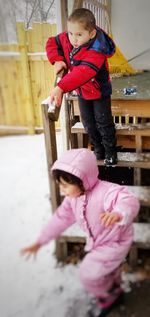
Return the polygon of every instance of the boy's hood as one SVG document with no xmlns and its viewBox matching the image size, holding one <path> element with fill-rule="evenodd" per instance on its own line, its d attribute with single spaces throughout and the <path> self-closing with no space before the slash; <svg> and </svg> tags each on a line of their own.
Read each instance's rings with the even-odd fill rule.
<svg viewBox="0 0 150 317">
<path fill-rule="evenodd" d="M 53 165 L 51 170 L 53 171 L 57 169 L 65 171 L 74 175 L 81 179 L 83 183 L 85 190 L 90 190 L 96 183 L 98 179 L 98 170 L 95 155 L 90 150 L 84 149 L 73 149 L 66 151 L 58 160 L 57 159 Z"/>
<path fill-rule="evenodd" d="M 90 44 L 89 50 L 94 50 L 103 54 L 107 57 L 111 57 L 115 52 L 115 45 L 113 41 L 109 36 L 108 34 L 107 34 L 101 29 L 97 27 L 97 34 L 96 39 L 93 40 L 91 46 Z"/>
</svg>

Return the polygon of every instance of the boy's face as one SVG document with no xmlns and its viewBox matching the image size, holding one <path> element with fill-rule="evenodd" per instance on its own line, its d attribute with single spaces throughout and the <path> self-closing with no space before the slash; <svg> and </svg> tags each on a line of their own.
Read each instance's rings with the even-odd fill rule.
<svg viewBox="0 0 150 317">
<path fill-rule="evenodd" d="M 83 24 L 76 22 L 74 22 L 68 21 L 67 26 L 68 24 L 68 34 L 70 42 L 74 48 L 77 48 L 82 45 L 87 43 L 96 35 L 96 31 L 95 29 L 91 31 L 85 29 Z"/>
<path fill-rule="evenodd" d="M 80 190 L 79 186 L 72 184 L 70 184 L 63 180 L 64 179 L 60 177 L 60 181 L 59 184 L 61 193 L 65 195 L 66 196 L 73 198 L 75 198 L 81 195 L 81 188 Z"/>
</svg>

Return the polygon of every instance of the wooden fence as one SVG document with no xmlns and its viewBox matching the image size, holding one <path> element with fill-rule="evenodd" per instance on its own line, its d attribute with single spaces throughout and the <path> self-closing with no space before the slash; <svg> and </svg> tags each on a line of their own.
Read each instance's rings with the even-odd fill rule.
<svg viewBox="0 0 150 317">
<path fill-rule="evenodd" d="M 41 109 L 41 102 L 49 96 L 50 89 L 53 85 L 54 79 L 54 73 L 53 68 L 48 61 L 45 52 L 45 44 L 49 36 L 56 35 L 56 25 L 54 24 L 42 23 L 44 24 L 34 23 L 32 29 L 26 30 L 25 31 L 24 24 L 19 22 L 17 26 L 18 44 L 0 45 L 0 134 L 34 133 L 39 131 L 43 127 Z"/>
</svg>

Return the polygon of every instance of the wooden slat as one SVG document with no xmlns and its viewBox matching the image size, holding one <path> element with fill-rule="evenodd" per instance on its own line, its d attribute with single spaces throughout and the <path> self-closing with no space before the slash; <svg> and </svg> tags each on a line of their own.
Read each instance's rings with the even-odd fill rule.
<svg viewBox="0 0 150 317">
<path fill-rule="evenodd" d="M 150 100 L 123 100 L 115 99 L 117 100 L 112 100 L 112 112 L 113 116 L 121 116 L 132 117 L 134 116 L 144 118 L 150 118 Z M 72 97 L 68 97 L 67 99 L 72 101 L 73 102 L 74 112 L 75 115 L 79 115 L 80 114 L 79 109 L 77 97 L 73 96 L 75 97 L 70 96 Z"/>
<path fill-rule="evenodd" d="M 54 179 L 51 174 L 51 168 L 54 162 L 56 161 L 57 157 L 57 150 L 56 139 L 55 122 L 49 119 L 48 110 L 48 104 L 44 103 L 41 106 L 42 110 L 42 114 L 44 130 L 45 144 L 46 150 L 47 166 L 48 170 L 48 174 L 50 193 L 51 201 L 52 205 L 52 209 L 55 210 L 58 206 L 59 205 L 61 200 L 58 185 L 54 180 Z"/>
<path fill-rule="evenodd" d="M 112 100 L 112 114 L 118 116 L 126 116 L 131 117 L 133 116 L 140 117 L 144 118 L 143 117 L 147 118 L 150 117 L 150 100 Z"/>
<path fill-rule="evenodd" d="M 117 166 L 122 167 L 128 167 L 148 169 L 150 168 L 150 153 L 140 153 L 122 152 L 118 152 L 118 161 Z M 99 166 L 103 166 L 104 165 L 104 161 L 97 161 L 97 163 Z"/>
<path fill-rule="evenodd" d="M 136 149 L 138 153 L 139 152 L 143 150 L 141 149 L 145 149 L 149 150 L 150 148 L 150 124 L 143 124 L 131 125 L 133 124 L 124 125 L 116 124 L 117 146 L 122 146 L 125 148 L 129 148 Z M 86 132 L 81 122 L 77 122 L 76 124 L 71 127 L 71 133 L 79 135 L 86 134 Z"/>
<path fill-rule="evenodd" d="M 127 186 L 130 191 L 139 199 L 141 205 L 144 206 L 150 206 L 150 186 Z"/>
<path fill-rule="evenodd" d="M 24 98 L 24 105 L 26 108 L 26 112 L 28 124 L 29 133 L 32 134 L 34 134 L 34 118 L 33 99 L 31 85 L 31 79 L 29 66 L 27 56 L 26 36 L 26 34 L 25 29 L 23 24 L 18 22 L 17 25 L 17 32 L 19 43 L 20 57 L 21 63 L 22 79 Z"/>
<path fill-rule="evenodd" d="M 150 124 L 136 124 L 138 125 L 131 124 L 125 125 L 127 124 L 116 124 L 116 132 L 120 135 L 135 135 L 150 136 Z M 76 124 L 71 127 L 71 132 L 74 133 L 85 133 L 86 135 L 86 131 L 84 129 L 82 122 L 78 121 L 80 122 L 76 122 Z"/>
<path fill-rule="evenodd" d="M 46 23 L 42 24 L 38 23 L 34 24 L 32 29 L 25 30 L 24 23 L 18 23 L 18 28 L 21 27 L 20 37 L 21 43 L 14 45 L 10 44 L 6 45 L 0 45 L 1 52 L 0 53 L 0 76 L 2 79 L 0 93 L 0 124 L 2 127 L 0 131 L 1 135 L 6 135 L 7 131 L 9 135 L 12 134 L 24 133 L 25 132 L 24 128 L 29 126 L 30 133 L 34 133 L 37 131 L 36 127 L 42 127 L 42 118 L 40 104 L 49 94 L 54 82 L 54 67 L 50 65 L 50 64 L 45 53 L 45 45 L 48 38 L 49 37 L 56 34 L 56 24 L 52 24 Z M 8 126 L 8 129 L 3 129 L 3 125 Z M 57 127 L 60 126 L 58 122 Z"/>
</svg>

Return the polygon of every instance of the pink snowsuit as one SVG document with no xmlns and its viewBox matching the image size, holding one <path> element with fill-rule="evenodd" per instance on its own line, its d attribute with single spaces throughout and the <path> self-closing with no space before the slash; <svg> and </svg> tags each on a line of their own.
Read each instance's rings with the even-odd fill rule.
<svg viewBox="0 0 150 317">
<path fill-rule="evenodd" d="M 114 283 L 120 283 L 120 272 L 119 267 L 127 255 L 133 240 L 133 221 L 139 210 L 139 202 L 135 196 L 129 192 L 127 188 L 123 186 L 98 179 L 98 170 L 95 155 L 90 151 L 86 149 L 72 149 L 64 153 L 60 159 L 56 160 L 52 168 L 52 171 L 56 169 L 62 170 L 70 173 L 76 176 L 82 180 L 85 190 L 84 194 L 76 198 L 65 197 L 63 201 L 52 216 L 48 224 L 43 229 L 37 241 L 42 245 L 48 243 L 49 241 L 58 237 L 63 231 L 76 222 L 86 234 L 87 238 L 85 249 L 87 252 L 80 266 L 79 273 L 81 281 L 85 288 L 96 296 L 106 298 L 108 293 Z M 122 220 L 111 226 L 106 227 L 101 223 L 100 214 L 104 212 L 113 212 L 117 212 L 123 216 Z"/>
</svg>

